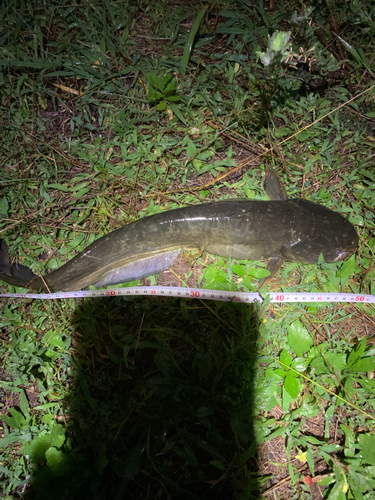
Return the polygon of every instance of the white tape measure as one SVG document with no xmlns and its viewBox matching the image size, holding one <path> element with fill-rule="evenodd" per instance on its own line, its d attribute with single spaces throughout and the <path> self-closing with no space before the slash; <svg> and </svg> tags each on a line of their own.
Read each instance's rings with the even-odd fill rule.
<svg viewBox="0 0 375 500">
<path fill-rule="evenodd" d="M 260 293 L 254 293 L 223 291 L 193 288 L 187 288 L 163 286 L 142 286 L 138 287 L 119 288 L 107 290 L 90 290 L 67 292 L 36 294 L 38 293 L 14 294 L 0 294 L 0 298 L 16 298 L 51 299 L 65 299 L 95 297 L 134 296 L 156 296 L 190 298 L 197 298 L 205 300 L 211 300 L 242 303 L 263 302 L 264 298 Z M 273 292 L 269 294 L 272 303 L 293 302 L 300 302 L 304 303 L 315 302 L 336 302 L 375 303 L 375 295 L 363 295 L 348 293 L 309 293 L 297 292 L 293 293 L 287 292 Z"/>
</svg>

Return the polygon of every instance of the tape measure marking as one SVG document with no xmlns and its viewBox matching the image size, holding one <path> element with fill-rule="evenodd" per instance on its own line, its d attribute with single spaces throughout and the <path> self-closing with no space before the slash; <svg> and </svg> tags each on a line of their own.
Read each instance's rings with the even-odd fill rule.
<svg viewBox="0 0 375 500">
<path fill-rule="evenodd" d="M 68 299 L 94 297 L 133 296 L 164 296 L 186 298 L 198 298 L 206 300 L 212 300 L 243 303 L 263 302 L 264 298 L 260 293 L 235 292 L 192 288 L 186 288 L 162 286 L 153 287 L 147 286 L 137 287 L 119 288 L 107 290 L 89 290 L 66 292 L 36 294 L 38 293 L 14 294 L 0 294 L 0 298 L 29 298 L 46 300 L 57 299 Z M 334 302 L 375 303 L 375 295 L 360 295 L 344 293 L 309 293 L 297 292 L 293 293 L 285 292 L 271 292 L 269 294 L 271 303 L 281 303 L 285 302 L 292 303 L 300 302 L 304 303 L 315 302 Z"/>
</svg>

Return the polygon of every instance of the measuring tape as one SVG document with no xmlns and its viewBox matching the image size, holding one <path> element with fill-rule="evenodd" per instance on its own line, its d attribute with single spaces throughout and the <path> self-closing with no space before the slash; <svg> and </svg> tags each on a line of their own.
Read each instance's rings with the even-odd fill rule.
<svg viewBox="0 0 375 500">
<path fill-rule="evenodd" d="M 14 294 L 0 294 L 0 298 L 18 298 L 49 299 L 66 299 L 96 297 L 133 296 L 157 296 L 187 298 L 197 298 L 207 300 L 212 300 L 230 302 L 244 303 L 263 302 L 264 298 L 260 293 L 254 293 L 213 290 L 193 288 L 186 288 L 163 286 L 152 287 L 148 286 L 136 287 L 120 288 L 108 290 L 88 290 L 68 292 L 50 293 L 36 294 L 38 293 Z M 348 293 L 309 293 L 297 292 L 293 293 L 287 292 L 272 292 L 268 294 L 270 297 L 270 302 L 277 303 L 290 302 L 294 303 L 299 302 L 305 303 L 314 302 L 336 302 L 375 303 L 375 295 L 359 295 Z"/>
</svg>

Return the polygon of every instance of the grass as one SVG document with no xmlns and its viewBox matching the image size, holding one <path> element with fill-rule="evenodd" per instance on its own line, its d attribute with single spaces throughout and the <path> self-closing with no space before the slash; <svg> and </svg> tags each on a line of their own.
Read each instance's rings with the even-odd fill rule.
<svg viewBox="0 0 375 500">
<path fill-rule="evenodd" d="M 361 239 L 357 254 L 344 263 L 310 265 L 286 263 L 265 290 L 276 291 L 346 291 L 374 294 L 374 117 L 373 61 L 374 27 L 370 1 L 322 4 L 228 2 L 156 2 L 39 3 L 11 0 L 0 6 L 1 157 L 0 234 L 8 243 L 11 256 L 40 273 L 57 268 L 98 237 L 129 222 L 162 210 L 226 198 L 266 199 L 262 187 L 264 173 L 270 164 L 279 171 L 290 197 L 301 196 L 343 213 L 355 226 Z M 4 498 L 70 498 L 228 498 L 371 499 L 375 483 L 373 306 L 360 304 L 265 304 L 258 306 L 153 298 L 64 301 L 1 300 L 1 390 L 0 482 Z M 169 271 L 143 282 L 250 291 L 264 275 L 265 262 L 236 262 L 193 253 L 187 255 Z"/>
</svg>

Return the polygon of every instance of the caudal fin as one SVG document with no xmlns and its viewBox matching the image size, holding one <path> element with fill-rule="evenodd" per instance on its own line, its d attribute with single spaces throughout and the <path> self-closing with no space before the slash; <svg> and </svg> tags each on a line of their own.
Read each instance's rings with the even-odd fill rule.
<svg viewBox="0 0 375 500">
<path fill-rule="evenodd" d="M 8 247 L 4 240 L 0 240 L 0 280 L 12 285 L 22 287 L 29 287 L 31 281 L 35 279 L 36 275 L 32 272 L 30 268 L 21 264 L 13 263 L 15 264 L 10 265 Z"/>
<path fill-rule="evenodd" d="M 11 275 L 10 268 L 9 260 L 8 247 L 5 241 L 4 240 L 0 240 L 0 275 L 4 275 L 9 276 Z"/>
</svg>

